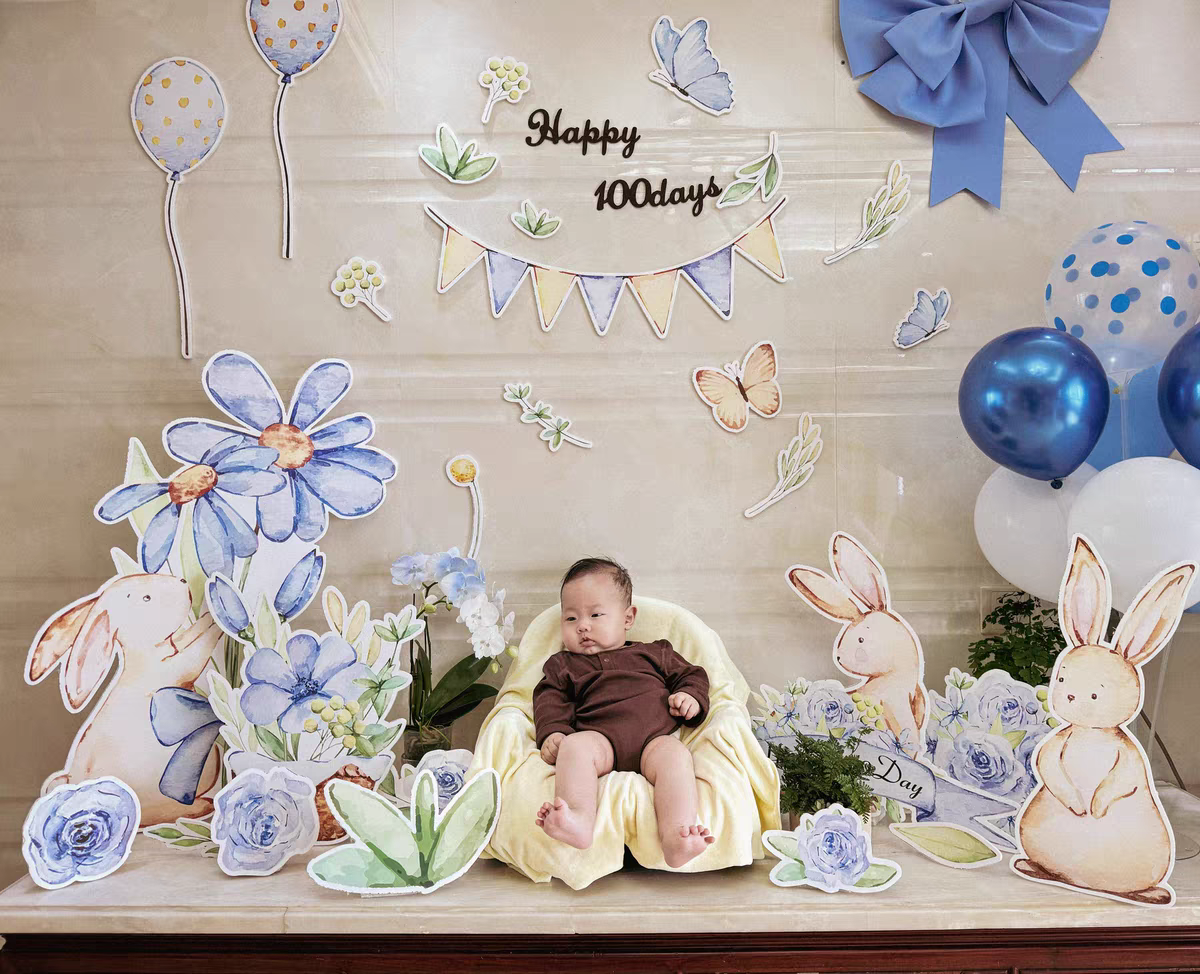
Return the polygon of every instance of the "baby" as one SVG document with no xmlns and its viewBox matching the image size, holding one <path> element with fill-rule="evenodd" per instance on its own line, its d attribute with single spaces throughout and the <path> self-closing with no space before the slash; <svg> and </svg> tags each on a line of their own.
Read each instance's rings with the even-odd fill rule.
<svg viewBox="0 0 1200 974">
<path fill-rule="evenodd" d="M 561 589 L 563 650 L 548 659 L 533 698 L 537 743 L 544 761 L 555 766 L 555 802 L 543 804 L 536 822 L 553 838 L 582 850 L 591 846 L 597 807 L 598 778 L 614 770 L 641 772 L 652 786 L 660 840 L 667 866 L 680 867 L 695 857 L 716 839 L 707 828 L 697 824 L 697 788 L 690 751 L 671 733 L 682 723 L 693 727 L 703 721 L 708 709 L 708 678 L 703 668 L 691 664 L 675 653 L 667 640 L 635 644 L 624 639 L 635 620 L 630 576 L 624 568 L 607 558 L 585 558 L 572 565 L 563 578 Z"/>
</svg>

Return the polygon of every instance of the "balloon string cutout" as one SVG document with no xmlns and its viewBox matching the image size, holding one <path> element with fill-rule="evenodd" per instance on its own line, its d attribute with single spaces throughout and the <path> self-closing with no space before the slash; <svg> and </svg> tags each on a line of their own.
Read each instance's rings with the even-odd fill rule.
<svg viewBox="0 0 1200 974">
<path fill-rule="evenodd" d="M 290 83 L 290 76 L 282 75 L 279 82 L 279 89 L 275 103 L 273 119 L 275 144 L 280 165 L 283 215 L 282 226 L 282 257 L 289 260 L 292 255 L 291 185 L 289 168 L 282 128 L 282 115 L 284 98 Z"/>
<path fill-rule="evenodd" d="M 176 276 L 180 310 L 181 354 L 184 359 L 191 359 L 192 333 L 187 276 L 182 254 L 178 243 L 175 222 L 175 200 L 179 183 L 178 173 L 172 173 L 167 176 L 167 188 L 164 205 L 164 224 Z"/>
</svg>

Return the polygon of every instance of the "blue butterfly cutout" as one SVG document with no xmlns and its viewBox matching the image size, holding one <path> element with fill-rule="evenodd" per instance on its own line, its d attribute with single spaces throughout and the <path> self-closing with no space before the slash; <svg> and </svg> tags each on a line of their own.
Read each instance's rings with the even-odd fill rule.
<svg viewBox="0 0 1200 974">
<path fill-rule="evenodd" d="M 720 70 L 720 64 L 709 49 L 707 40 L 708 24 L 704 19 L 695 19 L 681 32 L 675 29 L 669 16 L 663 16 L 658 20 L 652 33 L 652 43 L 660 68 L 649 75 L 649 79 L 666 88 L 678 97 L 713 115 L 721 115 L 731 110 L 734 103 L 733 89 L 728 73 Z"/>
<path fill-rule="evenodd" d="M 951 296 L 945 288 L 938 291 L 936 296 L 931 296 L 927 290 L 917 289 L 914 307 L 907 317 L 898 325 L 894 337 L 894 344 L 901 349 L 907 349 L 927 340 L 948 328 L 949 324 L 944 320 L 951 304 Z"/>
</svg>

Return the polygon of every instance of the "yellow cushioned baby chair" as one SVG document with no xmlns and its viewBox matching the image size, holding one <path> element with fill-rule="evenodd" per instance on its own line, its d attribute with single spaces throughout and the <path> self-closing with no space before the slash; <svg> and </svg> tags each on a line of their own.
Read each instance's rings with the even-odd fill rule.
<svg viewBox="0 0 1200 974">
<path fill-rule="evenodd" d="M 643 867 L 667 870 L 658 837 L 652 787 L 641 774 L 614 771 L 601 780 L 593 845 L 581 851 L 547 837 L 535 820 L 539 807 L 554 797 L 554 767 L 543 762 L 535 745 L 532 696 L 547 658 L 562 648 L 559 605 L 542 612 L 529 627 L 492 710 L 481 727 L 470 774 L 492 767 L 500 774 L 502 794 L 500 819 L 484 856 L 499 859 L 538 883 L 556 877 L 577 890 L 622 867 L 625 845 Z M 780 827 L 778 773 L 754 738 L 746 705 L 748 686 L 728 655 L 719 636 L 691 612 L 663 600 L 634 598 L 639 613 L 628 638 L 637 642 L 665 638 L 682 657 L 705 668 L 710 682 L 709 712 L 701 726 L 676 731 L 692 753 L 699 794 L 698 819 L 717 837 L 707 850 L 674 872 L 698 872 L 748 864 L 763 857 L 761 831 Z"/>
</svg>

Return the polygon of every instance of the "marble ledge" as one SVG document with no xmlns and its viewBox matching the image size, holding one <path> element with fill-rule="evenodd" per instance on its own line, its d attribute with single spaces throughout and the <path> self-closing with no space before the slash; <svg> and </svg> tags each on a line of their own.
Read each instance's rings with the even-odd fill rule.
<svg viewBox="0 0 1200 974">
<path fill-rule="evenodd" d="M 496 861 L 481 861 L 461 880 L 432 894 L 362 898 L 323 889 L 308 880 L 303 861 L 294 860 L 273 877 L 232 879 L 222 876 L 213 860 L 176 852 L 142 838 L 123 869 L 98 883 L 82 883 L 57 891 L 40 890 L 25 876 L 0 894 L 0 935 L 27 933 L 220 934 L 571 934 L 698 933 L 1200 926 L 1200 857 L 1178 862 L 1172 880 L 1179 898 L 1173 909 L 1148 909 L 1025 881 L 1012 874 L 1005 863 L 974 870 L 952 870 L 922 858 L 877 825 L 874 854 L 901 862 L 905 874 L 894 888 L 877 896 L 830 895 L 811 889 L 776 889 L 767 878 L 773 859 L 726 871 L 685 875 L 629 869 L 577 892 L 560 883 L 534 884 Z M 1163 796 L 1179 832 L 1200 835 L 1200 801 L 1170 790 Z"/>
</svg>

